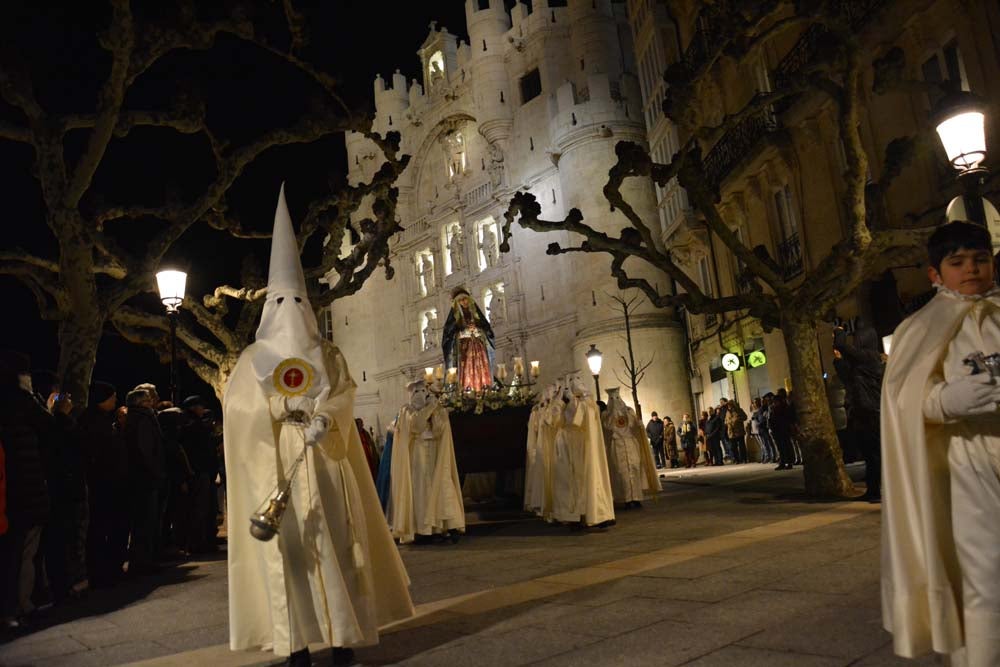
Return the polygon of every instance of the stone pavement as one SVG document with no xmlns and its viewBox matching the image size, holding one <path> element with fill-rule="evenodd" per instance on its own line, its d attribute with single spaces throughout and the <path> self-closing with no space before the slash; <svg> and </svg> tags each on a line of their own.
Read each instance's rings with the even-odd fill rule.
<svg viewBox="0 0 1000 667">
<path fill-rule="evenodd" d="M 356 651 L 361 664 L 514 666 L 519 665 L 645 665 L 819 667 L 939 664 L 932 658 L 909 662 L 892 657 L 890 636 L 881 629 L 879 602 L 879 506 L 865 503 L 812 503 L 801 495 L 801 470 L 774 472 L 771 466 L 752 464 L 667 473 L 662 494 L 642 509 L 618 513 L 618 525 L 605 531 L 578 533 L 533 519 L 472 525 L 461 544 L 402 547 L 419 616 L 385 631 L 380 645 Z M 227 647 L 227 593 L 224 560 L 183 564 L 153 579 L 136 580 L 111 591 L 97 591 L 77 606 L 52 610 L 49 627 L 0 646 L 0 665 L 97 666 L 133 663 L 148 665 L 266 665 L 281 662 L 258 652 L 230 652 Z M 328 652 L 319 651 L 316 663 L 326 664 Z M 861 466 L 849 466 L 853 477 L 861 477 Z"/>
</svg>

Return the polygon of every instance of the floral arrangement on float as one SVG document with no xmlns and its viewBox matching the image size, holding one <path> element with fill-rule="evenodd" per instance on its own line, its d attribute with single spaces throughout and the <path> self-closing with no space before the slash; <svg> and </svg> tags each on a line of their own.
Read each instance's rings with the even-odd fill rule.
<svg viewBox="0 0 1000 667">
<path fill-rule="evenodd" d="M 505 363 L 497 363 L 493 385 L 475 391 L 471 387 L 461 388 L 458 381 L 458 369 L 454 367 L 448 368 L 446 375 L 443 366 L 425 368 L 425 379 L 431 392 L 437 397 L 440 404 L 449 412 L 470 413 L 478 415 L 488 411 L 496 411 L 509 407 L 531 406 L 536 402 L 537 394 L 531 390 L 540 373 L 540 361 L 530 361 L 529 380 L 525 381 L 522 357 L 514 357 L 512 375 L 508 373 Z"/>
</svg>

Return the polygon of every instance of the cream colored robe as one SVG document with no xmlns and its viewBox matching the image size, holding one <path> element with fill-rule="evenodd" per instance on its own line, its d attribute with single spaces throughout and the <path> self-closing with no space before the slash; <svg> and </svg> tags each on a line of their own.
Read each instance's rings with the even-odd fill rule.
<svg viewBox="0 0 1000 667">
<path fill-rule="evenodd" d="M 642 500 L 645 493 L 658 493 L 660 487 L 650 443 L 644 428 L 632 408 L 627 408 L 627 412 L 613 414 L 609 411 L 603 415 L 603 427 L 614 500 L 622 503 Z"/>
<path fill-rule="evenodd" d="M 1000 664 L 1000 511 L 1000 416 L 988 415 L 947 423 L 940 409 L 940 391 L 944 383 L 966 373 L 961 360 L 975 350 L 989 354 L 1000 350 L 1000 297 L 967 298 L 943 289 L 929 304 L 901 324 L 895 332 L 882 392 L 883 502 L 882 576 L 883 623 L 893 635 L 896 654 L 913 658 L 931 651 L 953 655 L 953 663 L 984 667 Z M 963 594 L 963 567 L 967 576 L 985 586 L 985 599 L 966 584 Z"/>
<path fill-rule="evenodd" d="M 559 399 L 552 400 L 548 413 L 550 423 L 555 430 L 552 464 L 552 515 L 555 520 L 570 523 L 582 521 L 590 527 L 614 519 L 613 499 L 598 408 L 593 398 L 573 396 L 568 404 Z"/>
<path fill-rule="evenodd" d="M 546 519 L 552 515 L 552 478 L 551 480 L 553 432 L 546 418 L 546 411 L 549 404 L 539 404 L 533 409 L 529 418 L 526 458 L 524 508 Z"/>
<path fill-rule="evenodd" d="M 407 405 L 400 410 L 394 438 L 391 466 L 391 492 L 387 515 L 392 535 L 403 543 L 412 542 L 416 534 L 426 535 L 443 534 L 452 530 L 465 531 L 465 516 L 462 492 L 456 463 L 451 429 L 448 414 L 444 408 L 434 402 L 418 412 Z M 426 439 L 422 436 L 428 427 L 428 418 L 433 439 Z"/>
<path fill-rule="evenodd" d="M 249 518 L 270 496 L 304 446 L 303 427 L 271 418 L 271 398 L 252 367 L 256 344 L 249 346 L 240 357 L 229 383 L 223 401 L 229 535 L 230 645 L 233 650 L 262 647 L 283 656 L 317 642 L 337 646 L 369 645 L 378 642 L 378 627 L 413 615 L 407 574 L 386 526 L 353 419 L 354 384 L 342 355 L 335 346 L 324 342 L 325 371 L 331 387 L 330 396 L 317 407 L 317 414 L 327 415 L 333 426 L 322 441 L 310 448 L 293 484 L 291 498 L 278 535 L 269 542 L 260 542 L 249 535 Z"/>
</svg>

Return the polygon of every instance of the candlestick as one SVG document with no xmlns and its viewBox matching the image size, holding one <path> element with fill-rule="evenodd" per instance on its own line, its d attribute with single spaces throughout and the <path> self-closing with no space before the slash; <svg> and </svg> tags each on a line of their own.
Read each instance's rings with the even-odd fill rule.
<svg viewBox="0 0 1000 667">
<path fill-rule="evenodd" d="M 433 375 L 434 371 L 433 367 L 427 367 L 423 370 L 425 370 L 425 382 L 431 383 L 433 379 Z"/>
<path fill-rule="evenodd" d="M 434 377 L 439 380 L 444 378 L 444 366 L 440 364 L 435 367 L 434 372 Z"/>
<path fill-rule="evenodd" d="M 508 375 L 505 362 L 498 362 L 497 365 L 496 375 L 501 381 L 505 381 Z"/>
<path fill-rule="evenodd" d="M 447 384 L 454 384 L 457 380 L 457 367 L 449 367 L 447 373 L 447 381 L 446 379 Z"/>
<path fill-rule="evenodd" d="M 540 372 L 540 362 L 536 360 L 530 362 L 530 377 L 538 379 Z"/>
<path fill-rule="evenodd" d="M 521 357 L 514 357 L 513 370 L 515 375 L 523 375 L 524 370 L 523 365 L 523 361 Z"/>
</svg>

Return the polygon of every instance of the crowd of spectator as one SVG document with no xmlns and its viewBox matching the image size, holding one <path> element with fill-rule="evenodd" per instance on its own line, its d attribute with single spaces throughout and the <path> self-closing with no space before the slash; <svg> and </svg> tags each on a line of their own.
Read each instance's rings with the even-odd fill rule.
<svg viewBox="0 0 1000 667">
<path fill-rule="evenodd" d="M 789 469 L 802 463 L 801 451 L 797 439 L 796 417 L 794 405 L 787 391 L 783 388 L 753 400 L 749 414 L 734 400 L 722 398 L 717 406 L 708 406 L 696 424 L 686 412 L 676 426 L 668 415 L 662 421 L 654 411 L 647 428 L 657 468 L 692 468 L 699 465 L 714 466 L 749 463 L 751 455 L 748 438 L 756 451 L 755 458 L 763 463 L 778 463 L 777 470 Z"/>
<path fill-rule="evenodd" d="M 32 372 L 28 357 L 16 351 L 0 351 L 0 623 L 0 632 L 30 627 L 37 610 L 51 604 L 67 603 L 86 594 L 89 589 L 114 586 L 124 578 L 157 572 L 166 563 L 217 550 L 217 537 L 224 480 L 221 427 L 203 398 L 191 395 L 179 406 L 161 400 L 154 384 L 141 384 L 125 394 L 125 406 L 118 407 L 118 390 L 107 382 L 93 382 L 85 410 L 75 410 L 72 397 L 62 392 L 52 374 Z"/>
</svg>

